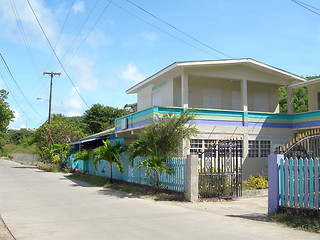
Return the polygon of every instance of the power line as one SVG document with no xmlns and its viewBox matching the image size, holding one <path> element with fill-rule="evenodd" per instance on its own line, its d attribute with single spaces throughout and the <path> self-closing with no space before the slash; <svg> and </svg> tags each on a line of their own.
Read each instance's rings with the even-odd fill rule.
<svg viewBox="0 0 320 240">
<path fill-rule="evenodd" d="M 12 97 L 14 101 L 19 109 L 20 113 L 22 113 L 20 117 L 18 118 L 14 118 L 17 120 L 21 119 L 24 116 L 26 116 L 27 120 L 28 120 L 34 123 L 39 124 L 41 123 L 39 122 L 37 122 L 32 119 L 34 118 L 30 118 L 30 117 L 24 110 L 20 104 L 17 100 L 15 96 L 13 91 L 10 88 L 8 82 L 7 82 L 5 77 L 4 76 L 1 72 L 1 68 L 0 71 L 0 76 L 4 82 L 6 86 L 9 91 L 9 97 Z M 43 117 L 42 115 L 41 117 Z"/>
<path fill-rule="evenodd" d="M 26 100 L 29 105 L 34 111 L 35 112 L 40 116 L 43 117 L 32 105 L 26 97 L 22 90 L 21 89 L 19 85 L 16 81 L 11 71 L 4 58 L 2 54 L 0 53 L 1 58 L 6 67 L 7 70 L 14 82 L 23 96 L 25 100 Z"/>
<path fill-rule="evenodd" d="M 59 36 L 55 44 L 54 48 L 55 50 L 57 46 L 63 32 L 65 26 L 70 14 L 75 1 L 76 0 L 73 0 L 70 6 L 69 10 L 62 26 L 60 32 Z M 53 52 L 50 56 L 49 60 L 45 68 L 46 70 L 47 68 L 48 67 L 50 62 L 53 55 Z"/>
<path fill-rule="evenodd" d="M 39 74 L 40 72 L 38 66 L 35 60 L 31 50 L 30 47 L 29 43 L 22 25 L 20 17 L 15 4 L 13 0 L 10 1 L 12 9 L 14 13 L 15 18 L 17 22 L 17 24 L 19 28 L 23 41 L 26 48 L 29 56 L 35 69 L 36 73 L 38 76 L 39 78 L 40 74 Z"/>
<path fill-rule="evenodd" d="M 162 19 L 156 16 L 150 12 L 136 4 L 129 0 L 125 0 L 142 11 L 146 13 L 156 19 L 167 25 L 177 31 L 193 40 L 202 45 L 212 50 L 225 56 L 229 58 L 233 58 L 232 57 L 218 50 L 203 42 L 190 35 L 169 23 Z"/>
<path fill-rule="evenodd" d="M 87 16 L 85 20 L 82 24 L 76 35 L 73 39 L 71 43 L 67 49 L 62 57 L 62 59 L 64 59 L 74 43 L 80 33 L 85 25 L 92 14 L 93 10 L 96 8 L 97 4 L 99 1 L 100 0 L 96 0 L 95 4 L 94 5 L 91 10 Z"/>
<path fill-rule="evenodd" d="M 20 109 L 22 113 L 27 115 L 24 111 L 20 104 L 19 103 L 16 99 L 8 84 L 6 80 L 5 79 L 5 78 L 1 73 L 0 71 L 0 76 L 3 80 L 5 84 L 9 91 L 9 94 L 10 92 L 13 99 L 17 105 Z"/>
<path fill-rule="evenodd" d="M 315 7 L 303 2 L 297 0 L 295 1 L 302 3 L 300 4 L 304 4 L 304 5 L 312 8 L 318 11 L 320 11 L 320 9 Z"/>
<path fill-rule="evenodd" d="M 82 100 L 86 105 L 89 109 L 89 106 L 80 93 L 73 82 L 70 77 L 56 53 L 46 34 L 39 20 L 30 3 L 29 0 L 27 0 L 28 3 L 38 23 L 38 24 L 42 31 L 47 41 L 55 56 L 62 68 L 66 75 L 68 79 L 71 83 Z"/>
<path fill-rule="evenodd" d="M 36 85 L 38 85 L 40 82 L 40 88 L 41 88 L 45 87 L 44 86 L 43 82 L 41 85 L 42 76 L 41 78 L 39 68 L 32 53 L 28 39 L 24 30 L 20 16 L 15 4 L 16 3 L 12 0 L 10 2 L 17 22 L 25 47 L 30 58 L 34 68 L 37 76 L 39 80 Z M 34 91 L 35 94 L 39 92 L 38 91 Z"/>
<path fill-rule="evenodd" d="M 96 25 L 100 20 L 103 15 L 109 6 L 112 0 L 109 0 L 109 1 L 107 5 L 103 10 L 95 22 L 92 26 L 90 30 L 83 39 L 82 41 L 72 56 L 67 63 L 66 66 L 67 67 L 72 60 L 74 56 L 75 56 L 77 52 L 81 47 L 91 33 L 94 28 Z"/>
<path fill-rule="evenodd" d="M 189 43 L 177 37 L 162 29 L 149 22 L 134 14 L 129 11 L 128 10 L 113 2 L 110 2 L 114 5 L 122 10 L 126 12 L 130 15 L 149 25 L 164 33 L 173 38 L 193 48 L 210 55 L 218 58 L 217 56 L 204 50 L 197 47 L 192 44 Z"/>
<path fill-rule="evenodd" d="M 302 7 L 315 14 L 319 16 L 320 16 L 320 13 L 317 12 L 311 9 L 311 8 L 315 9 L 319 11 L 320 9 L 317 8 L 307 4 L 300 1 L 294 0 L 289 0 L 296 4 L 301 6 Z"/>
</svg>

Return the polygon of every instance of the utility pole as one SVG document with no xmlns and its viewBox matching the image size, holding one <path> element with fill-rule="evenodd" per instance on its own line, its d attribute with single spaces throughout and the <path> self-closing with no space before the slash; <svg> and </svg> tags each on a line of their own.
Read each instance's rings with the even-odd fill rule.
<svg viewBox="0 0 320 240">
<path fill-rule="evenodd" d="M 50 124 L 51 120 L 51 108 L 52 92 L 52 88 L 53 76 L 56 75 L 60 76 L 61 74 L 62 73 L 57 73 L 53 72 L 49 73 L 50 72 L 43 72 L 43 75 L 50 75 L 51 77 L 50 90 L 49 105 L 49 113 L 48 120 L 48 124 Z"/>
</svg>

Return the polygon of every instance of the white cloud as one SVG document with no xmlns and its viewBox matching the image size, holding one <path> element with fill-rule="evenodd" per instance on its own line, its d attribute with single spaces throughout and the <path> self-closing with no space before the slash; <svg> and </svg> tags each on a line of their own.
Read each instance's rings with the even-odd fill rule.
<svg viewBox="0 0 320 240">
<path fill-rule="evenodd" d="M 16 110 L 12 110 L 13 112 L 14 118 L 12 122 L 10 122 L 9 127 L 9 128 L 13 129 L 17 129 L 21 128 L 19 127 L 21 124 L 23 115 L 22 115 Z"/>
<path fill-rule="evenodd" d="M 75 14 L 79 12 L 84 12 L 85 10 L 85 3 L 83 1 L 79 1 L 77 2 L 73 5 L 72 9 Z"/>
<path fill-rule="evenodd" d="M 92 60 L 88 57 L 80 56 L 79 54 L 71 61 L 70 65 L 70 69 L 72 73 L 73 79 L 75 79 L 79 82 L 79 86 L 81 89 L 94 91 L 98 89 L 99 85 L 99 80 L 96 76 L 94 72 L 93 67 L 94 65 Z"/>
<path fill-rule="evenodd" d="M 30 45 L 45 48 L 47 49 L 47 43 L 46 43 L 42 32 L 27 2 L 25 1 L 14 1 L 19 16 L 26 35 L 28 36 L 29 43 Z M 0 4 L 0 24 L 1 30 L 0 35 L 4 36 L 14 42 L 21 41 L 21 34 L 18 27 L 16 18 L 11 6 L 10 1 L 5 1 Z M 49 9 L 45 7 L 42 0 L 34 0 L 30 1 L 31 5 L 35 12 L 39 20 L 49 39 L 55 40 L 58 30 L 58 23 L 56 18 L 53 12 Z"/>
<path fill-rule="evenodd" d="M 112 38 L 105 35 L 101 30 L 95 29 L 90 33 L 90 34 L 88 38 L 86 39 L 86 43 L 93 47 L 97 48 L 98 47 L 107 45 L 111 45 L 113 43 L 113 39 Z"/>
<path fill-rule="evenodd" d="M 26 128 L 26 126 L 27 125 L 23 124 L 21 125 L 20 126 L 20 130 L 22 128 Z"/>
<path fill-rule="evenodd" d="M 62 112 L 64 115 L 69 116 L 77 116 L 82 115 L 84 108 L 84 103 L 78 94 L 75 88 L 73 86 L 72 88 L 67 96 L 64 97 L 61 102 L 60 106 L 56 105 L 56 102 L 54 108 L 55 109 L 58 111 L 56 112 Z M 79 88 L 76 89 L 80 92 Z"/>
<path fill-rule="evenodd" d="M 127 81 L 128 82 L 132 83 L 136 83 L 141 81 L 146 78 L 145 77 L 145 76 L 139 72 L 138 68 L 131 63 L 129 63 L 127 67 L 123 72 L 119 74 L 119 78 L 120 78 Z"/>
<path fill-rule="evenodd" d="M 15 120 L 16 121 L 20 119 L 21 115 L 17 110 L 13 110 L 13 112 Z"/>
<path fill-rule="evenodd" d="M 157 36 L 154 32 L 143 32 L 139 35 L 144 39 L 152 42 L 155 40 L 156 40 Z"/>
</svg>

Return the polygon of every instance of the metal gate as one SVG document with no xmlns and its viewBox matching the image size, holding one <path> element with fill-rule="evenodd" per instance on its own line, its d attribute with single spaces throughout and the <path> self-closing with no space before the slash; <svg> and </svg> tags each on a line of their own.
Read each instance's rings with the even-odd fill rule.
<svg viewBox="0 0 320 240">
<path fill-rule="evenodd" d="M 213 141 L 206 145 L 204 151 L 198 152 L 199 160 L 199 194 L 200 198 L 227 198 L 238 197 L 242 195 L 242 140 L 231 139 L 229 140 Z"/>
<path fill-rule="evenodd" d="M 315 130 L 311 130 L 301 134 L 297 134 L 293 139 L 284 146 L 283 147 L 279 147 L 276 151 L 276 153 L 279 153 L 284 154 L 285 158 L 289 158 L 293 157 L 300 158 L 316 158 L 320 156 L 320 138 L 319 129 Z"/>
</svg>

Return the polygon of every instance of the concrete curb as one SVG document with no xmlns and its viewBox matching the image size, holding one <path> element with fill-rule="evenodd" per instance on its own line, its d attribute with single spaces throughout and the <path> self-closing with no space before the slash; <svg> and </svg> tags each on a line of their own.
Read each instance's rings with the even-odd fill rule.
<svg viewBox="0 0 320 240">
<path fill-rule="evenodd" d="M 2 218 L 0 214 L 0 240 L 13 240 L 15 239 L 12 234 L 7 227 Z"/>
<path fill-rule="evenodd" d="M 264 196 L 268 196 L 268 189 L 259 189 L 255 190 L 246 190 L 242 191 L 242 197 L 255 197 Z"/>
</svg>

